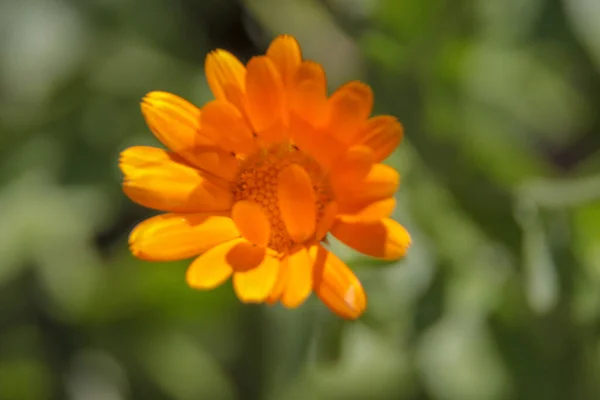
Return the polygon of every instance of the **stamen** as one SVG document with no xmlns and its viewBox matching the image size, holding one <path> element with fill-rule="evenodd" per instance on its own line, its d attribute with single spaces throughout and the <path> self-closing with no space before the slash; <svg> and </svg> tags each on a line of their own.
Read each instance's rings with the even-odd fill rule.
<svg viewBox="0 0 600 400">
<path fill-rule="evenodd" d="M 332 199 L 332 193 L 328 178 L 317 162 L 293 145 L 277 145 L 248 157 L 243 163 L 237 178 L 233 184 L 233 190 L 235 201 L 248 200 L 259 204 L 267 215 L 271 226 L 271 237 L 267 246 L 279 252 L 285 252 L 294 244 L 287 231 L 278 207 L 277 190 L 277 181 L 280 171 L 290 164 L 296 164 L 304 168 L 311 180 L 316 196 L 317 223 L 321 219 L 325 207 Z"/>
</svg>

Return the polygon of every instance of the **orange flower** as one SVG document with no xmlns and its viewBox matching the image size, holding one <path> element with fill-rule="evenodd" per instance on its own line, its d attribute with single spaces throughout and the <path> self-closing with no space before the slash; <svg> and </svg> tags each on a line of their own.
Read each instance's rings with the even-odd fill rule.
<svg viewBox="0 0 600 400">
<path fill-rule="evenodd" d="M 265 56 L 254 57 L 245 66 L 229 52 L 218 50 L 208 55 L 205 67 L 208 82 L 216 99 L 200 109 L 178 96 L 162 92 L 151 92 L 143 100 L 141 108 L 150 129 L 169 150 L 147 147 L 131 147 L 121 153 L 120 166 L 124 176 L 123 190 L 133 201 L 146 207 L 167 212 L 142 222 L 132 231 L 129 241 L 132 254 L 145 260 L 164 261 L 196 257 L 187 271 L 187 283 L 195 289 L 212 289 L 233 276 L 233 287 L 240 300 L 249 303 L 280 301 L 286 307 L 298 307 L 314 291 L 327 306 L 341 317 L 351 319 L 359 317 L 366 308 L 366 295 L 359 281 L 347 266 L 323 245 L 328 232 L 344 243 L 365 254 L 382 259 L 396 259 L 404 256 L 410 244 L 409 232 L 389 217 L 395 206 L 394 194 L 399 184 L 399 176 L 395 170 L 381 163 L 400 143 L 403 133 L 401 124 L 392 116 L 370 117 L 374 96 L 369 86 L 357 81 L 349 82 L 327 98 L 325 74 L 320 64 L 302 59 L 299 45 L 293 37 L 284 35 L 273 40 Z"/>
</svg>

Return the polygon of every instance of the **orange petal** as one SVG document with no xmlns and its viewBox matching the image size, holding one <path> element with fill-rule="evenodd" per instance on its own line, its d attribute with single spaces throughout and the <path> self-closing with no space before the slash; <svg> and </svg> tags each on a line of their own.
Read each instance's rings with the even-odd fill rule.
<svg viewBox="0 0 600 400">
<path fill-rule="evenodd" d="M 243 64 L 232 54 L 224 50 L 219 49 L 209 54 L 206 59 L 205 66 L 205 72 L 209 86 L 216 99 L 230 102 L 237 106 L 241 111 L 242 107 L 241 100 L 245 91 L 245 86 L 246 70 Z"/>
<path fill-rule="evenodd" d="M 373 93 L 369 86 L 359 81 L 352 81 L 339 88 L 331 97 L 328 101 L 328 107 L 327 116 L 325 122 L 328 131 L 337 138 L 345 143 L 354 143 L 358 133 L 365 123 L 371 112 L 373 105 Z"/>
<path fill-rule="evenodd" d="M 246 87 L 247 109 L 248 115 L 256 133 L 260 134 L 260 132 L 267 129 L 277 121 L 283 119 L 284 109 L 284 91 L 282 81 L 276 66 L 272 60 L 266 56 L 258 56 L 251 59 L 247 64 Z"/>
<path fill-rule="evenodd" d="M 340 212 L 343 213 L 353 212 L 366 206 L 373 202 L 392 197 L 398 188 L 400 179 L 396 170 L 389 166 L 382 164 L 374 164 L 365 178 L 360 181 L 344 185 L 334 184 L 333 187 L 340 206 Z"/>
<path fill-rule="evenodd" d="M 289 134 L 295 145 L 303 151 L 309 154 L 313 158 L 326 170 L 330 169 L 334 162 L 345 152 L 345 146 L 338 140 L 332 136 L 319 131 L 310 124 L 294 114 L 290 116 Z"/>
<path fill-rule="evenodd" d="M 392 197 L 386 199 L 380 200 L 372 203 L 364 207 L 352 209 L 351 206 L 342 212 L 338 217 L 341 221 L 349 223 L 364 222 L 375 222 L 383 218 L 389 217 L 394 211 L 396 204 L 396 199 Z"/>
<path fill-rule="evenodd" d="M 335 161 L 331 169 L 330 178 L 333 185 L 340 185 L 344 187 L 351 185 L 358 181 L 364 180 L 370 171 L 374 163 L 374 155 L 372 150 L 365 146 L 353 146 L 345 153 Z"/>
<path fill-rule="evenodd" d="M 285 307 L 294 308 L 302 304 L 310 296 L 312 285 L 312 273 L 313 275 L 312 261 L 309 256 L 306 247 L 302 246 L 298 246 L 290 251 L 286 258 L 287 276 L 287 283 L 281 297 L 281 302 Z"/>
<path fill-rule="evenodd" d="M 158 148 L 139 146 L 128 148 L 121 153 L 119 165 L 124 175 L 123 190 L 130 199 L 143 206 L 159 210 L 178 212 L 193 212 L 222 211 L 230 209 L 234 198 L 225 184 L 183 163 L 183 160 L 176 155 Z"/>
<path fill-rule="evenodd" d="M 237 175 L 239 167 L 239 160 L 230 152 L 215 146 L 209 147 L 199 147 L 185 151 L 179 154 L 188 161 L 202 171 L 213 175 L 218 178 L 228 181 L 234 180 Z"/>
<path fill-rule="evenodd" d="M 237 244 L 230 250 L 226 257 L 228 264 L 232 267 L 235 272 L 241 272 L 253 269 L 259 266 L 263 261 L 267 253 L 268 249 L 258 247 L 244 239 L 243 241 Z"/>
<path fill-rule="evenodd" d="M 193 261 L 186 273 L 186 281 L 190 287 L 198 289 L 211 289 L 218 286 L 230 277 L 233 271 L 226 259 L 226 256 L 233 247 L 243 241 L 243 239 L 235 239 L 216 246 L 206 252 Z"/>
<path fill-rule="evenodd" d="M 272 256 L 269 252 L 265 252 L 261 263 L 256 267 L 243 272 L 235 272 L 233 279 L 234 289 L 238 297 L 242 302 L 249 303 L 257 303 L 265 301 L 269 295 L 275 284 L 278 276 L 278 271 L 280 267 L 280 263 L 278 259 Z"/>
<path fill-rule="evenodd" d="M 313 245 L 309 250 L 310 256 L 314 263 L 313 287 L 315 292 L 324 303 L 334 312 L 339 316 L 346 319 L 356 319 L 362 314 L 366 307 L 366 295 L 360 282 L 351 270 L 338 258 L 332 253 L 323 248 L 321 245 Z"/>
<path fill-rule="evenodd" d="M 269 241 L 271 232 L 271 226 L 267 215 L 259 204 L 245 200 L 235 202 L 231 212 L 232 218 L 242 235 L 251 242 L 260 247 L 266 247 Z"/>
<path fill-rule="evenodd" d="M 296 164 L 291 164 L 283 169 L 279 174 L 277 191 L 278 203 L 282 219 L 291 238 L 297 243 L 302 243 L 311 237 L 315 233 L 316 217 L 316 197 L 310 177 L 302 167 Z"/>
<path fill-rule="evenodd" d="M 315 126 L 321 123 L 327 107 L 327 93 L 325 73 L 321 65 L 311 61 L 303 61 L 296 73 L 294 77 L 294 81 L 290 90 L 290 110 L 306 121 Z"/>
<path fill-rule="evenodd" d="M 335 201 L 330 201 L 325 207 L 316 227 L 315 238 L 317 241 L 321 241 L 329 231 L 335 221 L 336 215 L 337 217 L 338 206 Z"/>
<path fill-rule="evenodd" d="M 226 150 L 238 154 L 251 154 L 257 149 L 257 145 L 251 131 L 247 125 L 242 114 L 235 106 L 228 102 L 216 100 L 209 103 L 204 106 L 201 119 L 202 125 L 202 130 L 204 134 Z"/>
<path fill-rule="evenodd" d="M 167 261 L 184 259 L 198 255 L 215 246 L 241 236 L 231 218 L 223 215 L 206 213 L 201 214 L 163 214 L 147 219 L 136 226 L 132 231 L 129 237 L 129 243 L 132 253 L 139 258 L 151 261 Z"/>
<path fill-rule="evenodd" d="M 356 138 L 357 141 L 353 144 L 359 145 L 360 144 L 368 147 L 372 149 L 374 153 L 376 162 L 380 162 L 389 156 L 396 148 L 400 143 L 403 137 L 403 127 L 395 117 L 384 115 L 371 118 L 367 121 L 366 125 Z"/>
<path fill-rule="evenodd" d="M 338 219 L 331 230 L 332 234 L 342 242 L 360 252 L 367 255 L 383 259 L 390 260 L 398 259 L 404 256 L 411 244 L 411 239 L 409 234 L 405 228 L 394 220 L 387 218 L 374 222 L 361 222 L 351 223 Z"/>
<path fill-rule="evenodd" d="M 271 43 L 266 53 L 276 66 L 283 82 L 286 87 L 291 85 L 295 74 L 302 60 L 301 50 L 299 45 L 295 38 L 289 35 L 279 35 Z"/>
</svg>

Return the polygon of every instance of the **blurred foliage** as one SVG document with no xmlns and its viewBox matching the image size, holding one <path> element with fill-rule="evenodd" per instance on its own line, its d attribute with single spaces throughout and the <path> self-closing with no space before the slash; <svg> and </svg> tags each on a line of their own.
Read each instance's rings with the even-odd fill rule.
<svg viewBox="0 0 600 400">
<path fill-rule="evenodd" d="M 0 400 L 249 399 L 563 400 L 600 398 L 600 4 L 595 0 L 402 0 L 175 0 L 28 0 L 0 2 Z M 205 53 L 220 46 L 245 59 L 261 52 L 276 33 L 293 33 L 301 43 L 306 57 L 323 63 L 332 89 L 348 79 L 361 79 L 374 86 L 377 113 L 395 114 L 404 124 L 407 138 L 389 162 L 404 175 L 395 217 L 409 227 L 415 241 L 407 259 L 391 265 L 369 261 L 333 241 L 332 246 L 360 274 L 369 295 L 369 310 L 361 320 L 351 323 L 340 321 L 314 299 L 297 310 L 239 304 L 228 285 L 208 293 L 191 291 L 184 283 L 185 262 L 153 264 L 135 260 L 126 249 L 129 229 L 152 213 L 129 202 L 119 190 L 118 152 L 131 144 L 156 144 L 139 113 L 138 102 L 150 90 L 169 90 L 201 105 L 211 97 L 202 72 Z"/>
</svg>

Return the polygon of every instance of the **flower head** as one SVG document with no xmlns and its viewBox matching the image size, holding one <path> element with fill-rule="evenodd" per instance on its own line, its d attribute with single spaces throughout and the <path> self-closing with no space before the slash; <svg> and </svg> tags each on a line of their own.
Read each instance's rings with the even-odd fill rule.
<svg viewBox="0 0 600 400">
<path fill-rule="evenodd" d="M 120 166 L 124 176 L 123 190 L 134 202 L 165 213 L 142 222 L 131 232 L 129 243 L 134 255 L 145 260 L 164 261 L 196 257 L 187 271 L 187 283 L 195 289 L 212 289 L 233 276 L 233 288 L 242 302 L 280 302 L 287 307 L 297 307 L 314 291 L 329 308 L 342 317 L 350 319 L 359 317 L 366 307 L 366 295 L 360 282 L 348 267 L 325 247 L 325 239 L 328 233 L 362 253 L 382 259 L 397 259 L 405 254 L 410 244 L 410 236 L 404 228 L 389 217 L 395 206 L 394 194 L 399 184 L 399 176 L 394 169 L 381 163 L 400 143 L 403 133 L 401 124 L 392 116 L 370 117 L 374 97 L 369 86 L 357 81 L 346 83 L 328 98 L 324 71 L 320 65 L 302 58 L 299 46 L 294 37 L 283 35 L 273 40 L 265 56 L 254 57 L 245 66 L 229 52 L 218 50 L 207 55 L 205 68 L 207 79 L 215 99 L 200 109 L 178 96 L 163 92 L 151 92 L 142 101 L 141 108 L 150 129 L 169 150 L 150 147 L 131 147 L 121 153 Z"/>
</svg>

